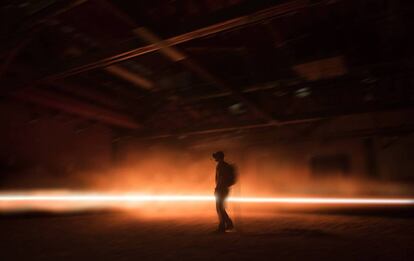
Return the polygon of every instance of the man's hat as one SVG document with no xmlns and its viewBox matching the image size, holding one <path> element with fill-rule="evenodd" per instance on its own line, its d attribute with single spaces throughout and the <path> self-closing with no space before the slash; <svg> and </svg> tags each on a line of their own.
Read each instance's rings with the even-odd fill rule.
<svg viewBox="0 0 414 261">
<path fill-rule="evenodd" d="M 213 152 L 212 157 L 215 159 L 224 159 L 224 153 L 222 151 L 218 151 L 214 153 Z"/>
</svg>

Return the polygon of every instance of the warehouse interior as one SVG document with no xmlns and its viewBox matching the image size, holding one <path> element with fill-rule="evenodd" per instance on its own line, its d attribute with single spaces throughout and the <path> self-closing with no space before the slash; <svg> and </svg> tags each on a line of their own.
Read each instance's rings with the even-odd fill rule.
<svg viewBox="0 0 414 261">
<path fill-rule="evenodd" d="M 0 5 L 0 122 L 0 193 L 82 192 L 141 193 L 152 195 L 211 195 L 214 189 L 215 162 L 210 158 L 213 152 L 223 150 L 228 160 L 236 165 L 240 176 L 231 195 L 242 197 L 331 197 L 414 198 L 414 165 L 411 157 L 414 152 L 414 36 L 414 2 L 407 0 L 186 0 L 121 1 L 107 0 L 4 0 Z M 239 231 L 223 237 L 207 234 L 215 225 L 215 204 L 174 205 L 163 203 L 135 207 L 127 204 L 121 209 L 95 208 L 64 206 L 60 203 L 23 207 L 0 201 L 1 229 L 11 235 L 4 253 L 6 260 L 24 260 L 31 256 L 34 260 L 79 259 L 101 258 L 128 260 L 138 258 L 152 260 L 223 259 L 265 259 L 269 257 L 291 260 L 302 258 L 316 259 L 410 260 L 414 253 L 411 220 L 414 214 L 412 207 L 346 208 L 271 206 L 245 206 L 230 203 L 230 211 L 239 221 Z M 401 245 L 392 244 L 393 240 L 401 240 Z M 27 245 L 27 252 L 17 250 Z M 101 239 L 92 241 L 101 232 Z"/>
</svg>

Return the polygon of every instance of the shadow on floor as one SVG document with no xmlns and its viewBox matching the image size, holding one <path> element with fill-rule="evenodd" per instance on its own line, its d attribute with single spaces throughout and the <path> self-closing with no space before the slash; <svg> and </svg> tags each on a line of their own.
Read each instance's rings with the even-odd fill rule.
<svg viewBox="0 0 414 261">
<path fill-rule="evenodd" d="M 292 213 L 311 214 L 330 215 L 363 216 L 379 217 L 394 218 L 399 218 L 410 219 L 414 218 L 414 207 L 412 206 L 385 207 L 375 207 L 367 206 L 369 207 L 339 208 L 324 208 L 308 210 L 290 210 L 286 212 Z"/>
<path fill-rule="evenodd" d="M 337 238 L 337 235 L 323 231 L 324 230 L 314 229 L 296 229 L 290 228 L 288 229 L 284 229 L 277 231 L 269 233 L 242 233 L 243 236 L 254 237 L 300 237 L 319 238 Z"/>
<path fill-rule="evenodd" d="M 60 218 L 80 216 L 86 216 L 99 215 L 108 214 L 119 213 L 119 211 L 104 209 L 96 209 L 94 210 L 88 210 L 74 211 L 64 212 L 42 211 L 27 211 L 5 212 L 0 212 L 0 220 L 5 220 L 12 219 L 14 220 L 19 219 L 23 219 L 46 218 Z"/>
</svg>

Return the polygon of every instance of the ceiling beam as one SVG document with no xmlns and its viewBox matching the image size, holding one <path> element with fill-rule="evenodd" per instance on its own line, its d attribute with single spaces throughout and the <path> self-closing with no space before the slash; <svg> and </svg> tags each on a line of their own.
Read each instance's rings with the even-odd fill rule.
<svg viewBox="0 0 414 261">
<path fill-rule="evenodd" d="M 10 49 L 2 47 L 0 52 L 0 56 L 5 56 L 0 63 L 0 79 L 1 79 L 15 59 L 20 53 L 27 45 L 32 39 L 33 35 L 37 34 L 42 28 L 41 26 L 44 22 L 49 20 L 86 2 L 88 0 L 78 0 L 74 1 L 59 1 L 52 4 L 48 7 L 41 11 L 33 15 L 23 24 L 24 28 L 16 28 L 16 31 L 19 32 L 16 36 L 9 36 L 10 40 L 4 43 L 9 44 L 13 47 Z"/>
<path fill-rule="evenodd" d="M 292 14 L 310 6 L 311 5 L 310 0 L 295 0 L 273 6 L 248 15 L 242 16 L 195 30 L 190 32 L 175 36 L 164 40 L 165 45 L 169 46 L 173 46 L 197 39 L 213 35 L 221 32 L 233 30 L 254 23 L 256 23 L 272 19 L 285 15 Z M 60 79 L 95 69 L 104 67 L 136 57 L 162 49 L 163 47 L 158 44 L 150 44 L 145 46 L 132 49 L 121 53 L 70 69 L 60 73 L 47 77 L 45 81 Z M 131 29 L 135 28 L 135 21 L 123 14 L 117 11 L 116 15 L 131 27 Z M 329 3 L 329 0 L 311 4 L 314 5 Z M 107 5 L 107 3 L 103 3 L 99 1 L 100 4 Z"/>
<path fill-rule="evenodd" d="M 266 128 L 274 128 L 276 124 L 270 123 L 261 123 L 257 124 L 251 124 L 239 125 L 227 127 L 217 128 L 198 130 L 183 132 L 170 133 L 154 135 L 146 137 L 143 137 L 143 139 L 149 139 L 147 140 L 156 139 L 160 139 L 173 137 L 186 136 L 213 134 L 246 130 Z M 278 126 L 284 125 L 295 124 L 307 123 L 322 119 L 324 118 L 313 118 L 311 119 L 298 120 L 294 120 L 287 122 L 281 122 Z"/>
<path fill-rule="evenodd" d="M 112 96 L 105 94 L 97 89 L 90 86 L 86 87 L 86 84 L 82 84 L 82 85 L 64 81 L 59 81 L 59 82 L 51 84 L 53 88 L 62 92 L 66 93 L 83 98 L 83 99 L 93 101 L 93 102 L 108 108 L 117 109 L 121 110 L 125 108 L 125 104 Z"/>
<path fill-rule="evenodd" d="M 340 110 L 332 111 L 332 110 L 300 116 L 290 119 L 281 120 L 277 125 L 270 123 L 259 123 L 238 125 L 225 127 L 187 131 L 183 132 L 177 131 L 173 133 L 169 133 L 146 136 L 142 138 L 147 140 L 155 139 L 159 139 L 183 136 L 187 136 L 202 135 L 232 132 L 243 130 L 263 129 L 267 128 L 271 129 L 282 126 L 299 124 L 310 123 L 317 121 L 325 121 L 331 119 L 347 116 L 355 116 L 370 113 L 378 113 L 391 111 L 410 110 L 414 109 L 414 102 L 401 104 L 391 104 L 365 108 L 350 108 L 346 110 Z"/>
<path fill-rule="evenodd" d="M 229 91 L 231 95 L 249 108 L 254 114 L 272 124 L 277 124 L 277 120 L 269 113 L 260 107 L 235 88 L 226 83 L 203 66 L 173 46 L 169 46 L 166 42 L 148 29 L 144 27 L 138 27 L 133 19 L 121 10 L 108 1 L 106 0 L 98 0 L 98 3 L 103 5 L 107 9 L 109 10 L 128 25 L 134 28 L 133 33 L 140 37 L 143 40 L 149 43 L 158 46 L 158 51 L 169 59 L 174 62 L 178 62 L 185 66 L 189 70 L 208 82 L 212 83 L 225 91 Z"/>
<path fill-rule="evenodd" d="M 128 129 L 137 129 L 141 127 L 136 121 L 125 115 L 87 103 L 60 95 L 56 93 L 35 88 L 26 88 L 21 90 L 13 92 L 10 96 L 24 101 L 37 104 L 41 106 L 58 110 L 71 114 L 80 116 L 89 119 L 98 121 L 107 124 Z"/>
<path fill-rule="evenodd" d="M 118 65 L 110 65 L 112 66 L 105 67 L 105 72 L 106 71 L 127 81 L 142 89 L 147 90 L 154 90 L 154 84 L 153 82 L 138 74 Z"/>
<path fill-rule="evenodd" d="M 178 62 L 185 66 L 189 70 L 208 82 L 212 83 L 224 90 L 231 92 L 232 96 L 237 99 L 249 108 L 254 114 L 272 124 L 277 124 L 277 121 L 272 115 L 261 108 L 256 104 L 250 100 L 243 94 L 235 88 L 229 85 L 198 63 L 176 48 L 168 45 L 165 41 L 160 38 L 148 29 L 144 27 L 139 27 L 131 17 L 108 1 L 106 0 L 96 0 L 97 3 L 105 8 L 118 18 L 122 20 L 127 25 L 133 28 L 133 33 L 145 41 L 158 47 L 158 51 L 169 59 L 174 62 Z"/>
<path fill-rule="evenodd" d="M 242 93 L 249 93 L 262 91 L 280 88 L 285 86 L 287 85 L 282 85 L 278 82 L 274 81 L 275 82 L 271 82 L 249 86 L 241 90 Z M 214 99 L 224 97 L 230 96 L 233 94 L 229 91 L 222 91 L 220 92 L 215 92 L 213 93 L 196 96 L 191 96 L 186 98 L 187 101 L 192 102 L 198 102 L 198 101 Z"/>
<path fill-rule="evenodd" d="M 309 141 L 316 140 L 330 140 L 352 138 L 361 138 L 381 136 L 395 136 L 406 135 L 414 133 L 414 125 L 409 125 L 407 126 L 388 127 L 382 128 L 373 128 L 357 130 L 346 131 L 342 131 L 330 133 L 323 135 L 319 135 L 299 137 L 293 140 L 285 139 L 278 141 L 288 143 Z M 220 131 L 212 131 L 194 132 L 184 133 L 177 135 L 163 135 L 147 137 L 141 138 L 144 140 L 151 140 L 167 138 L 183 136 L 190 136 L 208 134 L 214 134 L 240 130 L 240 128 L 227 128 Z M 245 130 L 270 127 L 265 125 L 251 125 L 241 129 Z M 265 139 L 265 142 L 268 143 L 270 139 Z"/>
<path fill-rule="evenodd" d="M 271 114 L 265 111 L 257 105 L 250 100 L 243 94 L 240 91 L 224 82 L 223 80 L 216 76 L 203 66 L 199 63 L 193 60 L 188 56 L 176 48 L 171 46 L 166 45 L 164 41 L 144 27 L 139 27 L 133 31 L 141 38 L 146 41 L 160 46 L 159 51 L 165 56 L 174 62 L 179 62 L 185 66 L 188 69 L 200 77 L 208 82 L 212 83 L 219 87 L 224 91 L 230 92 L 231 96 L 232 96 L 244 104 L 248 107 L 257 115 L 268 122 L 273 124 L 277 124 L 277 120 L 273 118 Z"/>
</svg>

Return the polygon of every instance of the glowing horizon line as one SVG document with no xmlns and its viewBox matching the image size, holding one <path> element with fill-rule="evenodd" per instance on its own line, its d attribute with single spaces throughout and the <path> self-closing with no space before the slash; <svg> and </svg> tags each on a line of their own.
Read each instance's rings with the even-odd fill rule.
<svg viewBox="0 0 414 261">
<path fill-rule="evenodd" d="M 215 201 L 215 196 L 195 195 L 152 195 L 124 194 L 81 194 L 59 195 L 35 195 L 13 194 L 0 195 L 0 202 L 70 202 L 144 202 L 200 202 Z M 414 198 L 352 198 L 330 197 L 229 197 L 227 201 L 229 202 L 248 203 L 273 203 L 296 204 L 364 204 L 387 205 L 414 205 Z"/>
</svg>

